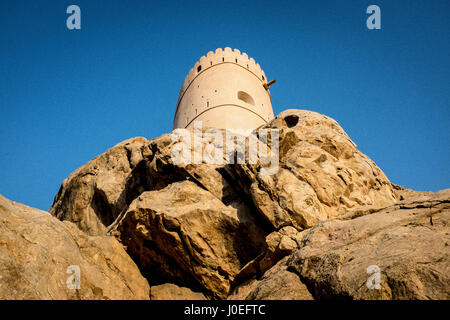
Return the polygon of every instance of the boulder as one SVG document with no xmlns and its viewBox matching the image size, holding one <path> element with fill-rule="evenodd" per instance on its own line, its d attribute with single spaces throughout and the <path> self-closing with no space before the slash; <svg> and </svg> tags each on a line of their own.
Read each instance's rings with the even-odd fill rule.
<svg viewBox="0 0 450 320">
<path fill-rule="evenodd" d="M 70 222 L 61 222 L 47 212 L 31 208 L 0 196 L 0 299 L 46 299 L 56 300 L 77 299 L 149 299 L 149 284 L 141 274 L 138 268 L 115 238 L 108 236 L 88 236 L 78 229 L 76 225 Z M 79 288 L 74 277 L 78 270 L 80 278 Z"/>
<path fill-rule="evenodd" d="M 228 295 L 232 281 L 242 267 L 260 253 L 266 233 L 256 225 L 250 212 L 243 209 L 225 205 L 209 192 L 189 180 L 171 184 L 162 190 L 145 192 L 132 202 L 128 210 L 120 219 L 111 232 L 126 246 L 129 253 L 152 283 L 157 282 L 169 281 L 176 284 L 203 291 L 215 298 L 224 298 Z"/>
<path fill-rule="evenodd" d="M 264 253 L 261 257 L 259 264 L 258 273 L 264 272 L 268 269 L 275 265 L 278 261 L 296 251 L 296 249 L 300 248 L 302 238 L 305 231 L 299 232 L 291 226 L 287 226 L 282 228 L 278 231 L 273 232 L 267 236 L 265 240 L 266 246 Z"/>
<path fill-rule="evenodd" d="M 338 298 L 365 299 L 448 299 L 448 233 L 444 230 L 448 222 L 448 190 L 436 193 L 408 190 L 391 183 L 377 165 L 361 152 L 336 121 L 319 113 L 303 110 L 286 110 L 261 129 L 273 129 L 279 133 L 279 163 L 273 172 L 268 172 L 259 159 L 254 163 L 235 164 L 217 163 L 213 164 L 181 162 L 176 156 L 179 145 L 172 132 L 151 140 L 139 137 L 118 144 L 71 174 L 63 183 L 49 211 L 60 220 L 72 222 L 88 235 L 77 234 L 84 239 L 106 239 L 111 247 L 113 239 L 104 235 L 114 235 L 124 246 L 152 287 L 154 299 L 164 299 L 200 296 L 215 299 L 233 298 L 248 299 L 315 299 Z M 201 139 L 194 129 L 186 139 L 201 147 L 188 153 L 194 159 L 204 152 L 215 152 L 216 145 L 211 146 L 209 138 Z M 365 285 L 370 272 L 381 271 L 381 289 L 371 290 Z M 265 144 L 276 152 L 275 135 L 270 134 Z M 264 136 L 257 130 L 257 138 L 264 142 Z"/>
<path fill-rule="evenodd" d="M 264 274 L 261 278 L 257 280 L 255 278 L 248 280 L 233 290 L 227 300 L 313 300 L 312 295 L 296 273 L 289 271 L 286 264 L 288 258 L 287 256 L 267 271 Z"/>
<path fill-rule="evenodd" d="M 261 227 L 270 232 L 286 226 L 292 226 L 299 230 L 310 228 L 319 221 L 338 216 L 357 207 L 366 205 L 383 206 L 392 204 L 399 199 L 399 194 L 380 169 L 366 156 L 357 150 L 356 146 L 334 119 L 314 112 L 303 110 L 288 110 L 281 113 L 264 128 L 279 131 L 279 167 L 275 174 L 265 174 L 260 164 L 209 164 L 201 163 L 197 164 L 180 162 L 172 158 L 178 143 L 173 139 L 174 135 L 169 134 L 150 140 L 139 137 L 122 142 L 74 172 L 64 181 L 50 209 L 51 213 L 60 219 L 72 221 L 89 234 L 105 234 L 119 216 L 125 212 L 132 201 L 144 191 L 159 190 L 174 182 L 192 180 L 226 205 L 240 206 L 259 214 L 254 218 Z M 200 141 L 200 153 L 211 146 L 208 139 L 199 140 L 198 132 L 191 132 L 191 141 Z M 192 147 L 191 160 L 195 159 L 198 150 Z"/>
<path fill-rule="evenodd" d="M 315 112 L 303 110 L 286 110 L 278 115 L 266 128 L 279 129 L 279 170 L 271 175 L 261 173 L 262 165 L 246 164 L 233 167 L 234 172 L 230 173 L 252 199 L 261 216 L 277 230 L 285 226 L 292 226 L 299 230 L 312 227 L 318 222 L 338 216 L 354 208 L 365 205 L 386 206 L 398 200 L 397 194 L 388 179 L 372 160 L 357 150 L 356 146 L 335 120 Z"/>
<path fill-rule="evenodd" d="M 153 300 L 206 300 L 206 298 L 203 294 L 199 292 L 195 292 L 190 289 L 185 287 L 181 287 L 171 283 L 168 283 L 160 285 L 152 286 L 150 289 L 150 299 Z"/>
<path fill-rule="evenodd" d="M 120 143 L 75 171 L 67 178 L 63 182 L 49 211 L 59 219 L 71 221 L 78 225 L 80 229 L 91 235 L 103 235 L 113 228 L 113 223 L 120 215 L 125 213 L 132 201 L 145 191 L 160 190 L 174 182 L 189 180 L 193 181 L 207 190 L 226 205 L 241 207 L 253 206 L 252 202 L 241 198 L 239 190 L 235 190 L 235 186 L 229 183 L 223 168 L 226 164 L 209 164 L 179 163 L 172 158 L 172 150 L 178 143 L 172 139 L 171 134 L 166 134 L 151 140 L 140 137 L 130 139 Z M 200 134 L 191 132 L 191 139 Z M 209 144 L 205 141 L 202 145 Z"/>
<path fill-rule="evenodd" d="M 151 182 L 144 175 L 145 168 L 143 161 L 144 157 L 152 153 L 148 146 L 146 138 L 138 137 L 124 141 L 100 155 L 75 171 L 63 181 L 59 190 L 49 211 L 53 215 L 59 219 L 73 222 L 82 230 L 91 235 L 102 235 L 106 233 L 106 229 L 132 201 L 136 197 L 145 190 L 146 186 Z"/>
<path fill-rule="evenodd" d="M 427 193 L 417 194 L 386 208 L 366 207 L 358 208 L 339 218 L 318 223 L 304 235 L 300 249 L 291 255 L 287 263 L 288 268 L 298 274 L 316 299 L 344 298 L 343 299 L 450 299 L 450 233 L 448 227 L 450 223 L 450 188 L 433 194 Z M 375 285 L 379 276 L 379 288 Z"/>
</svg>

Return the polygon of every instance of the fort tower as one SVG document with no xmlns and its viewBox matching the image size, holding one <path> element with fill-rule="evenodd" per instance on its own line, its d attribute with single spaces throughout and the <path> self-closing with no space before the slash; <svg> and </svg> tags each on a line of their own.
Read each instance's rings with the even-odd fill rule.
<svg viewBox="0 0 450 320">
<path fill-rule="evenodd" d="M 215 52 L 211 51 L 197 62 L 186 77 L 179 93 L 174 121 L 174 128 L 192 128 L 194 121 L 202 121 L 202 126 L 224 129 L 254 129 L 269 122 L 273 117 L 273 113 L 269 88 L 274 81 L 267 82 L 267 78 L 263 70 L 254 60 L 238 50 L 227 47 L 223 50 L 219 47 Z"/>
</svg>

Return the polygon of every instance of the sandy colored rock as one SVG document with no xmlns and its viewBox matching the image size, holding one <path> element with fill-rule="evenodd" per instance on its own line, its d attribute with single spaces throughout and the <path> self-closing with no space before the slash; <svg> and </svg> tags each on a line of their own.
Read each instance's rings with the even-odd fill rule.
<svg viewBox="0 0 450 320">
<path fill-rule="evenodd" d="M 234 286 L 238 285 L 241 289 L 248 286 L 244 284 L 249 282 L 248 280 L 264 273 L 282 259 L 291 254 L 301 246 L 302 238 L 306 231 L 299 232 L 293 226 L 287 226 L 271 233 L 265 238 L 265 244 L 262 248 L 261 253 L 254 259 L 246 264 L 235 277 Z"/>
<path fill-rule="evenodd" d="M 180 287 L 174 284 L 168 283 L 160 285 L 152 286 L 150 290 L 150 299 L 153 300 L 206 300 L 206 298 L 203 294 L 199 292 L 195 292 L 188 288 L 184 287 Z"/>
<path fill-rule="evenodd" d="M 264 175 L 260 173 L 261 166 L 248 164 L 236 167 L 236 179 L 250 195 L 262 216 L 277 229 L 290 224 L 300 230 L 311 227 L 319 221 L 335 217 L 359 206 L 366 205 L 386 206 L 394 203 L 398 197 L 386 176 L 369 158 L 357 150 L 356 146 L 337 122 L 330 118 L 314 112 L 303 110 L 286 110 L 278 115 L 267 127 L 279 130 L 280 143 L 279 145 L 280 163 L 278 172 L 273 175 Z"/>
<path fill-rule="evenodd" d="M 288 270 L 286 263 L 289 257 L 285 257 L 263 275 L 260 280 L 252 279 L 247 281 L 233 290 L 232 294 L 227 298 L 230 300 L 313 300 L 312 296 L 305 285 L 303 284 L 298 275 Z"/>
<path fill-rule="evenodd" d="M 240 197 L 239 193 L 222 174 L 221 169 L 224 165 L 181 163 L 174 163 L 172 156 L 172 149 L 176 143 L 171 138 L 170 134 L 166 134 L 151 140 L 140 137 L 129 139 L 115 146 L 72 173 L 62 184 L 49 211 L 59 219 L 71 221 L 78 225 L 80 229 L 92 235 L 103 235 L 113 228 L 113 222 L 127 210 L 132 201 L 145 191 L 159 190 L 174 182 L 189 180 L 196 182 L 225 204 L 242 207 L 247 207 L 245 201 Z"/>
<path fill-rule="evenodd" d="M 89 235 L 115 235 L 126 247 L 127 251 L 149 282 L 155 284 L 155 297 L 188 296 L 192 292 L 200 292 L 208 298 L 224 299 L 234 287 L 231 298 L 254 299 L 304 299 L 313 298 L 396 299 L 448 299 L 448 231 L 448 191 L 435 193 L 409 190 L 390 183 L 379 167 L 360 151 L 335 120 L 320 114 L 304 110 L 287 110 L 278 115 L 265 128 L 279 129 L 279 170 L 273 175 L 263 174 L 261 164 L 191 164 L 174 161 L 173 155 L 175 144 L 169 133 L 154 139 L 134 138 L 118 144 L 74 172 L 63 182 L 50 211 L 58 219 L 71 221 Z M 381 290 L 368 290 L 365 285 L 369 265 L 379 265 L 383 281 Z M 192 150 L 192 159 L 206 148 L 204 140 L 200 151 Z M 193 140 L 200 138 L 196 132 L 191 132 Z"/>
<path fill-rule="evenodd" d="M 142 162 L 144 155 L 152 154 L 147 145 L 147 139 L 140 137 L 127 140 L 106 151 L 75 171 L 63 181 L 49 212 L 61 220 L 73 221 L 82 230 L 92 235 L 98 235 L 105 234 L 107 228 L 132 201 L 137 196 L 144 191 L 146 186 L 150 183 L 143 175 L 145 169 Z"/>
<path fill-rule="evenodd" d="M 145 192 L 134 201 L 126 213 L 117 224 L 113 232 L 122 242 L 143 272 L 151 278 L 161 279 L 192 288 L 199 288 L 215 297 L 224 298 L 228 295 L 230 284 L 235 276 L 246 263 L 256 257 L 263 246 L 265 233 L 256 226 L 249 212 L 225 205 L 209 192 L 189 180 L 172 184 L 162 190 Z"/>
<path fill-rule="evenodd" d="M 299 232 L 291 226 L 287 226 L 282 228 L 278 231 L 273 232 L 266 237 L 266 247 L 262 256 L 259 262 L 259 272 L 264 272 L 271 267 L 277 263 L 278 261 L 294 252 L 294 251 L 300 247 L 301 242 L 304 232 Z"/>
<path fill-rule="evenodd" d="M 303 237 L 302 248 L 294 253 L 287 262 L 289 268 L 299 274 L 315 298 L 386 299 L 450 299 L 450 188 L 433 194 L 422 193 L 385 208 L 364 210 L 356 215 L 349 213 L 344 220 L 338 219 L 321 222 L 315 226 Z M 373 265 L 379 266 L 381 285 L 380 289 L 370 289 L 365 285 L 368 278 L 367 268 Z"/>
<path fill-rule="evenodd" d="M 0 299 L 143 299 L 149 299 L 149 285 L 140 273 L 138 268 L 115 238 L 106 236 L 88 236 L 82 232 L 72 222 L 61 222 L 47 212 L 31 208 L 0 196 Z M 66 273 L 68 267 L 74 265 L 79 266 L 81 275 L 80 289 L 68 289 L 66 282 L 72 273 Z"/>
<path fill-rule="evenodd" d="M 340 215 L 354 208 L 365 205 L 384 206 L 392 204 L 401 197 L 383 173 L 369 158 L 357 150 L 355 145 L 336 121 L 318 113 L 304 110 L 287 110 L 278 115 L 267 127 L 279 130 L 280 141 L 279 146 L 280 161 L 278 173 L 264 176 L 259 165 L 191 164 L 178 163 L 171 157 L 175 143 L 168 134 L 149 141 L 144 138 L 135 138 L 122 142 L 74 172 L 63 183 L 50 210 L 58 219 L 71 221 L 90 234 L 103 234 L 138 195 L 145 191 L 159 190 L 174 182 L 188 180 L 194 181 L 207 190 L 226 205 L 245 206 L 260 213 L 260 220 L 276 229 L 291 225 L 300 230 L 311 227 L 317 222 Z"/>
</svg>

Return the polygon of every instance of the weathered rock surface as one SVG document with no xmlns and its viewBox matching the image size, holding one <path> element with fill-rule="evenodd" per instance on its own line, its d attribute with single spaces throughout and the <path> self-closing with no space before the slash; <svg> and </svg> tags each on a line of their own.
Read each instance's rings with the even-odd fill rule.
<svg viewBox="0 0 450 320">
<path fill-rule="evenodd" d="M 307 286 L 315 298 L 388 299 L 450 299 L 450 189 L 433 194 L 427 193 L 407 199 L 386 208 L 360 208 L 341 218 L 318 223 L 303 237 L 302 248 L 294 253 L 287 262 L 288 268 L 296 272 Z M 367 268 L 372 265 L 378 266 L 381 273 L 381 289 L 370 289 L 365 285 L 368 278 Z"/>
<path fill-rule="evenodd" d="M 206 300 L 206 298 L 203 294 L 199 292 L 195 292 L 188 288 L 184 287 L 180 287 L 174 284 L 170 283 L 160 285 L 152 286 L 150 290 L 150 299 L 153 300 Z"/>
<path fill-rule="evenodd" d="M 249 212 L 226 206 L 209 192 L 190 181 L 184 181 L 171 184 L 162 190 L 145 192 L 135 200 L 112 232 L 127 246 L 127 250 L 143 271 L 156 281 L 160 279 L 164 281 L 168 279 L 180 284 L 203 289 L 214 297 L 225 298 L 228 294 L 231 283 L 241 268 L 258 254 L 264 242 L 264 232 L 256 226 Z"/>
<path fill-rule="evenodd" d="M 263 276 L 260 280 L 252 279 L 248 280 L 235 289 L 228 297 L 229 300 L 314 300 L 311 294 L 307 289 L 306 285 L 302 282 L 297 274 L 288 270 L 286 264 L 288 257 L 285 257 L 263 275 Z"/>
<path fill-rule="evenodd" d="M 278 231 L 273 232 L 266 237 L 266 247 L 259 263 L 258 273 L 264 272 L 275 264 L 284 257 L 289 255 L 293 252 L 300 247 L 302 238 L 304 231 L 299 232 L 294 228 L 290 226 L 287 226 L 282 228 Z"/>
<path fill-rule="evenodd" d="M 10 201 L 0 195 L 0 299 L 149 299 L 149 285 L 140 273 L 137 267 L 116 239 L 106 236 L 88 236 L 78 229 L 76 225 L 70 222 L 62 222 L 46 212 L 31 208 L 21 204 Z M 66 283 L 71 274 L 66 273 L 68 267 L 73 265 L 80 266 L 80 289 L 69 289 Z"/>
<path fill-rule="evenodd" d="M 241 299 L 299 299 L 344 298 L 365 299 L 448 298 L 448 276 L 448 208 L 447 191 L 434 194 L 407 190 L 392 184 L 376 164 L 359 151 L 341 127 L 331 118 L 307 110 L 287 110 L 278 115 L 266 128 L 279 130 L 279 170 L 272 175 L 264 174 L 261 164 L 186 164 L 173 159 L 176 142 L 169 133 L 155 139 L 135 138 L 122 142 L 75 171 L 63 182 L 50 211 L 57 218 L 72 222 L 89 235 L 115 234 L 151 285 L 153 299 L 193 297 L 193 293 L 209 298 L 220 298 Z M 370 290 L 365 286 L 366 270 L 369 265 L 379 265 L 383 281 L 381 290 Z M 200 153 L 209 148 L 207 140 L 199 140 L 198 133 L 192 132 L 201 146 Z"/>
<path fill-rule="evenodd" d="M 144 138 L 135 138 L 122 142 L 74 172 L 63 183 L 49 211 L 60 219 L 72 221 L 89 234 L 104 234 L 107 228 L 130 204 L 141 192 L 162 189 L 171 183 L 189 179 L 197 183 L 227 205 L 232 202 L 243 203 L 251 209 L 255 209 L 276 229 L 290 225 L 300 230 L 311 227 L 319 221 L 337 216 L 355 207 L 365 205 L 386 206 L 398 200 L 396 192 L 382 171 L 366 156 L 361 153 L 339 125 L 332 119 L 314 112 L 303 110 L 286 110 L 276 117 L 267 128 L 279 129 L 280 141 L 279 146 L 280 164 L 278 172 L 273 175 L 260 174 L 261 166 L 248 164 L 240 165 L 175 164 L 171 156 L 175 143 L 168 134 L 149 141 Z M 247 201 L 245 194 L 252 200 L 253 204 Z"/>
<path fill-rule="evenodd" d="M 144 169 L 142 163 L 144 155 L 151 154 L 147 139 L 139 137 L 127 140 L 110 149 L 75 171 L 67 178 L 63 182 L 49 211 L 59 219 L 71 221 L 77 224 L 80 229 L 92 235 L 106 234 L 106 226 L 110 225 L 131 202 L 137 196 L 145 190 L 145 186 L 150 183 L 141 173 Z"/>
<path fill-rule="evenodd" d="M 245 206 L 235 189 L 219 171 L 225 165 L 174 163 L 171 155 L 172 149 L 176 143 L 171 138 L 168 133 L 152 140 L 148 140 L 141 137 L 129 139 L 115 146 L 77 170 L 64 180 L 49 211 L 61 220 L 68 220 L 77 224 L 81 230 L 93 235 L 105 234 L 120 214 L 125 212 L 132 201 L 145 191 L 159 190 L 174 182 L 189 180 L 193 181 L 207 190 L 226 205 Z"/>
<path fill-rule="evenodd" d="M 330 118 L 314 112 L 303 110 L 286 110 L 278 115 L 269 125 L 270 128 L 279 130 L 279 156 L 280 168 L 276 174 L 270 175 L 260 174 L 261 166 L 249 164 L 235 167 L 238 181 L 251 197 L 261 215 L 277 229 L 290 225 L 300 230 L 311 227 L 319 221 L 338 216 L 353 208 L 364 205 L 386 206 L 394 203 L 398 198 L 392 185 L 382 171 L 366 156 L 357 150 L 356 146 L 337 122 Z"/>
<path fill-rule="evenodd" d="M 302 299 L 381 299 L 450 299 L 450 189 L 435 193 L 404 190 L 403 194 L 412 196 L 386 208 L 368 207 L 361 207 L 335 219 L 321 222 L 312 228 L 299 234 L 301 248 L 290 256 L 283 259 L 264 273 L 261 279 L 252 278 L 242 283 L 233 290 L 228 299 Z M 369 266 L 378 266 L 380 273 L 380 288 L 369 289 L 366 283 L 374 271 L 367 272 Z"/>
</svg>

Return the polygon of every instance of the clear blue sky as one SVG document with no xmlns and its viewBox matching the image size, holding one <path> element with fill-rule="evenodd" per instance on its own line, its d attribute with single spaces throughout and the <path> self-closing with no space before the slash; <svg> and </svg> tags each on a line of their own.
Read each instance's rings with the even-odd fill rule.
<svg viewBox="0 0 450 320">
<path fill-rule="evenodd" d="M 450 1 L 445 0 L 295 1 L 90 1 L 75 0 L 41 1 L 1 0 L 0 5 L 0 193 L 9 198 L 44 210 L 48 209 L 62 181 L 73 171 L 120 141 L 137 136 L 152 138 L 171 131 L 177 95 L 186 74 L 197 60 L 208 51 L 227 46 L 245 51 L 261 65 L 268 77 L 278 80 L 271 88 L 275 115 L 287 108 L 303 108 L 319 112 L 335 118 L 358 145 L 360 150 L 373 159 L 393 182 L 409 188 L 435 191 L 450 187 L 450 111 L 449 25 Z M 82 30 L 72 32 L 66 28 L 66 9 L 72 3 L 81 7 Z M 381 7 L 382 30 L 369 31 L 366 27 L 366 9 L 371 3 Z"/>
</svg>

